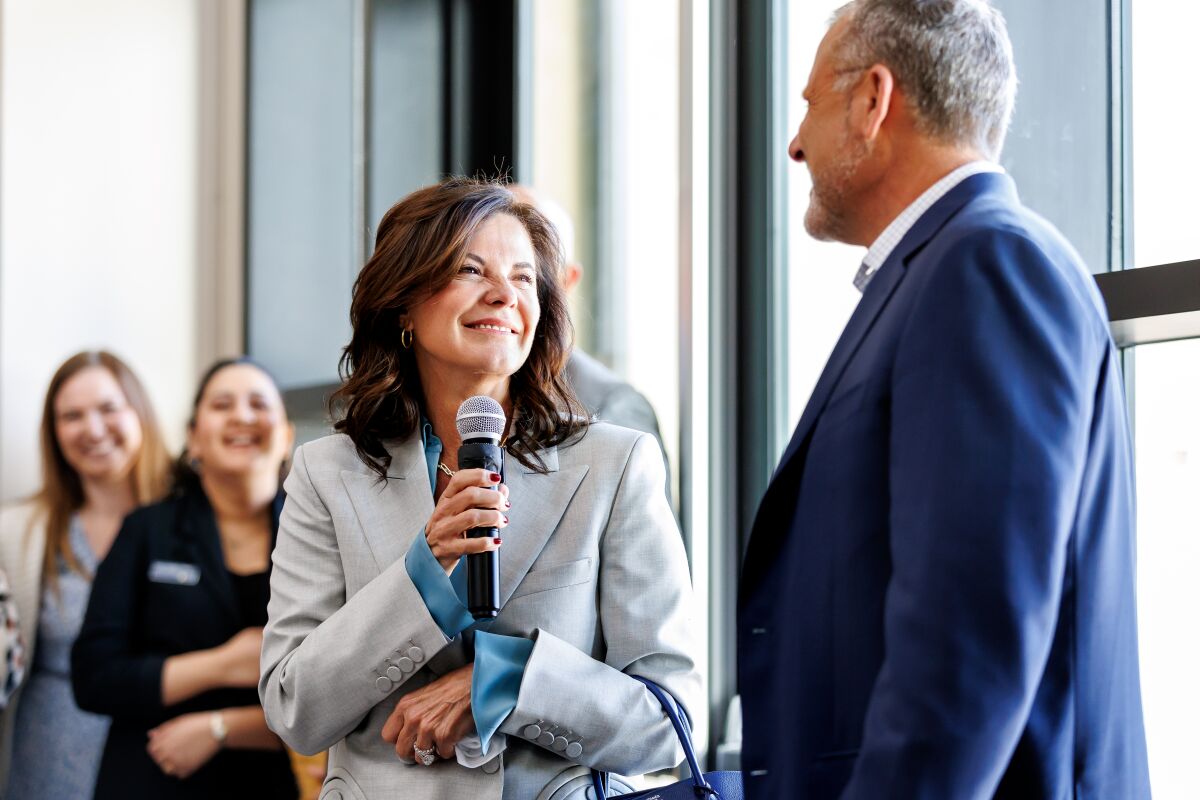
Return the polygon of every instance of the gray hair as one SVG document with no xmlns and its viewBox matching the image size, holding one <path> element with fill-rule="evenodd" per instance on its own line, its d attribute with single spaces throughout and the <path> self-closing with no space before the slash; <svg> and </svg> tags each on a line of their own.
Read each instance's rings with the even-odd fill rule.
<svg viewBox="0 0 1200 800">
<path fill-rule="evenodd" d="M 1011 44 L 1003 16 L 985 0 L 854 0 L 836 11 L 832 21 L 848 20 L 835 57 L 838 71 L 856 72 L 879 63 L 889 68 L 907 97 L 919 130 L 927 136 L 954 144 L 974 146 L 992 159 L 998 158 L 1010 123 L 1017 83 Z M 844 91 L 859 75 L 842 75 L 837 87 Z"/>
</svg>

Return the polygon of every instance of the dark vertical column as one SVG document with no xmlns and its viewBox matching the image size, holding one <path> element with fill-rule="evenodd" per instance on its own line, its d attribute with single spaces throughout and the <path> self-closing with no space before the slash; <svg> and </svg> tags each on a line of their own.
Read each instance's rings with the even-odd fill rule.
<svg viewBox="0 0 1200 800">
<path fill-rule="evenodd" d="M 787 435 L 786 394 L 787 228 L 785 178 L 787 135 L 785 121 L 787 6 L 783 0 L 748 3 L 726 0 L 713 4 L 712 149 L 712 365 L 712 461 L 721 477 L 713 484 L 710 661 L 711 753 L 722 736 L 727 702 L 736 691 L 736 597 L 741 560 L 755 514 Z"/>
<path fill-rule="evenodd" d="M 490 175 L 513 170 L 516 151 L 518 57 L 516 52 L 518 13 L 517 0 L 445 0 L 446 67 L 448 79 L 446 85 L 444 148 L 445 169 L 448 173 L 471 175 L 479 173 Z"/>
</svg>

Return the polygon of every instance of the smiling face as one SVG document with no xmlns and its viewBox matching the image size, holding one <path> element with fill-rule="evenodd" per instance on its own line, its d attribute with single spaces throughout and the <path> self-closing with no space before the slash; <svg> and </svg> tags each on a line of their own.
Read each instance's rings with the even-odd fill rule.
<svg viewBox="0 0 1200 800">
<path fill-rule="evenodd" d="M 435 390 L 439 380 L 457 384 L 493 380 L 505 381 L 520 369 L 529 355 L 540 317 L 535 252 L 529 236 L 520 220 L 508 214 L 496 214 L 485 221 L 471 238 L 456 273 L 448 285 L 410 310 L 405 323 L 413 332 L 413 349 L 426 391 Z"/>
<path fill-rule="evenodd" d="M 200 398 L 188 437 L 188 455 L 200 461 L 203 473 L 242 476 L 265 471 L 278 472 L 290 451 L 293 435 L 279 392 L 270 377 L 251 364 L 233 364 L 220 369 L 211 377 Z"/>
<path fill-rule="evenodd" d="M 103 366 L 91 366 L 80 370 L 64 382 L 53 401 L 55 436 L 64 458 L 82 479 L 108 483 L 127 479 L 139 453 L 143 439 L 142 425 L 113 374 Z"/>
</svg>

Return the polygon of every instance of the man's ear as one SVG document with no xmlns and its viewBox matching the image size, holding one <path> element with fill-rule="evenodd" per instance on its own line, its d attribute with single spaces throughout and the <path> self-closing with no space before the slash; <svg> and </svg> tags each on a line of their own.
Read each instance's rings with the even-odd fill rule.
<svg viewBox="0 0 1200 800">
<path fill-rule="evenodd" d="M 866 70 L 862 78 L 852 91 L 850 117 L 850 125 L 865 141 L 874 141 L 879 133 L 890 112 L 895 90 L 895 79 L 890 69 L 884 65 L 876 64 Z"/>
</svg>

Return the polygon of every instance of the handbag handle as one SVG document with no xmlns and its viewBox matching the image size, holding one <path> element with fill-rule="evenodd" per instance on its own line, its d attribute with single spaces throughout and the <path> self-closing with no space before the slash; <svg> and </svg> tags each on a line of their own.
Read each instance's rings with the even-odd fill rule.
<svg viewBox="0 0 1200 800">
<path fill-rule="evenodd" d="M 705 780 L 696 757 L 690 733 L 690 722 L 679 714 L 681 708 L 670 694 L 652 681 L 641 676 L 633 675 L 632 677 L 646 686 L 659 702 L 672 724 L 686 757 L 697 796 L 719 797 L 716 792 Z M 591 774 L 594 791 L 598 800 L 603 800 L 608 797 L 608 773 L 592 769 Z"/>
</svg>

